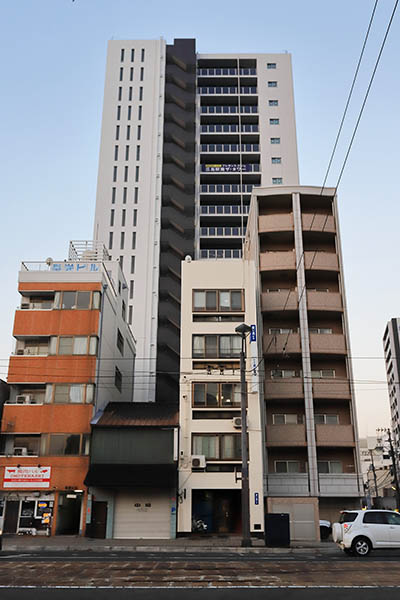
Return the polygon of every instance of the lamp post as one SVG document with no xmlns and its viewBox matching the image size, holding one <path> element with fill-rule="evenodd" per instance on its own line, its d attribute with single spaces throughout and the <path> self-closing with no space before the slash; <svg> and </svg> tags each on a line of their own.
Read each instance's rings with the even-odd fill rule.
<svg viewBox="0 0 400 600">
<path fill-rule="evenodd" d="M 241 547 L 251 547 L 250 526 L 249 501 L 249 486 L 248 463 L 248 450 L 247 427 L 247 392 L 245 370 L 246 346 L 246 335 L 251 332 L 251 327 L 244 323 L 242 323 L 235 328 L 235 332 L 241 336 L 240 369 L 241 395 L 241 449 L 242 465 L 241 488 L 242 527 L 242 538 Z"/>
</svg>

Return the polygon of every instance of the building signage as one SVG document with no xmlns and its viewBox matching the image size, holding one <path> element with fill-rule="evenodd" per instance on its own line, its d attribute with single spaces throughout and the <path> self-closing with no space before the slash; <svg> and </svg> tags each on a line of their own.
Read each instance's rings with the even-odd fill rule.
<svg viewBox="0 0 400 600">
<path fill-rule="evenodd" d="M 60 263 L 52 263 L 50 267 L 50 271 L 75 272 L 99 272 L 99 265 L 96 263 L 84 263 L 78 262 L 74 263 L 66 262 L 62 262 Z"/>
<path fill-rule="evenodd" d="M 254 499 L 255 505 L 259 505 L 259 494 L 260 493 L 256 492 L 254 494 Z"/>
<path fill-rule="evenodd" d="M 250 342 L 255 342 L 256 340 L 256 325 L 251 325 L 250 340 Z"/>
<path fill-rule="evenodd" d="M 3 485 L 4 488 L 50 488 L 50 483 L 51 467 L 5 467 Z"/>
<path fill-rule="evenodd" d="M 250 171 L 252 166 L 253 165 L 247 164 L 205 164 L 201 166 L 203 172 L 231 172 Z"/>
</svg>

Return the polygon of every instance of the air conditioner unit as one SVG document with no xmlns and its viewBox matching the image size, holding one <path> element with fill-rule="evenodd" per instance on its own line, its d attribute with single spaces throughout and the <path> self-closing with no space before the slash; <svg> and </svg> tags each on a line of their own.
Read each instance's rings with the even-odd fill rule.
<svg viewBox="0 0 400 600">
<path fill-rule="evenodd" d="M 241 417 L 234 417 L 232 420 L 233 427 L 239 429 L 242 427 L 242 421 Z"/>
<path fill-rule="evenodd" d="M 18 350 L 17 348 L 16 354 L 18 355 L 22 355 L 24 354 L 24 350 L 23 348 L 19 348 Z"/>
<path fill-rule="evenodd" d="M 16 403 L 19 404 L 29 404 L 31 401 L 31 396 L 29 395 L 17 395 L 16 398 Z"/>
<path fill-rule="evenodd" d="M 30 307 L 30 303 L 28 302 L 24 302 L 22 303 L 21 304 L 21 309 L 29 309 Z"/>
<path fill-rule="evenodd" d="M 14 447 L 14 456 L 27 456 L 28 454 L 28 449 L 25 447 Z"/>
<path fill-rule="evenodd" d="M 204 455 L 196 455 L 192 456 L 191 461 L 192 469 L 205 469 L 206 465 L 206 459 Z"/>
</svg>

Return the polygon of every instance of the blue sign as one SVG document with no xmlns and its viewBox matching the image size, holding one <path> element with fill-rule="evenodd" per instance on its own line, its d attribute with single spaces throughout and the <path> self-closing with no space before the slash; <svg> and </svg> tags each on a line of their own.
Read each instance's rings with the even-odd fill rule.
<svg viewBox="0 0 400 600">
<path fill-rule="evenodd" d="M 254 499 L 255 505 L 259 505 L 259 493 L 255 492 L 254 495 Z"/>
<path fill-rule="evenodd" d="M 250 340 L 250 342 L 255 342 L 256 340 L 256 325 L 251 325 Z"/>
</svg>

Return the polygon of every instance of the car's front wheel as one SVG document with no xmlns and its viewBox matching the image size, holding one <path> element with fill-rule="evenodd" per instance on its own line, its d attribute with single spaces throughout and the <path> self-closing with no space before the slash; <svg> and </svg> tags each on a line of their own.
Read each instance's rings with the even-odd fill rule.
<svg viewBox="0 0 400 600">
<path fill-rule="evenodd" d="M 369 539 L 364 537 L 359 537 L 354 540 L 351 548 L 353 552 L 356 556 L 363 557 L 367 556 L 370 552 L 372 548 L 372 545 Z"/>
</svg>

